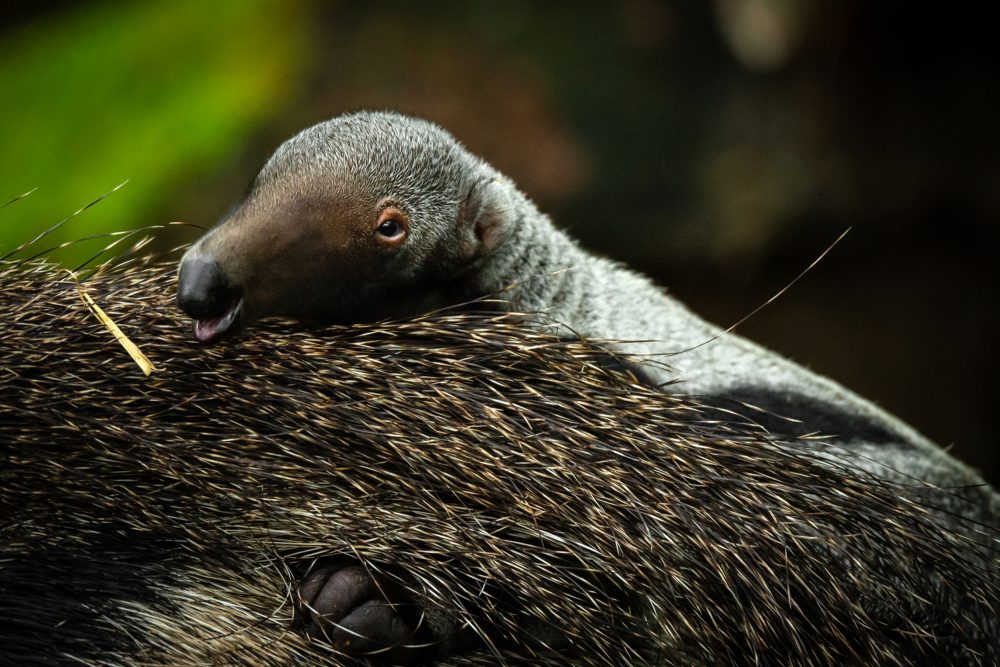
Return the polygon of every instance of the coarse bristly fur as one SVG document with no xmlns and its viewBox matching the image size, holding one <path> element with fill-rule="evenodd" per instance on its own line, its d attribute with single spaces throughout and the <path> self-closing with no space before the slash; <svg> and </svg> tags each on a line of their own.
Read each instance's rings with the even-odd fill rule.
<svg viewBox="0 0 1000 667">
<path fill-rule="evenodd" d="M 143 264 L 96 276 L 83 286 L 160 369 L 146 379 L 79 299 L 77 284 L 53 267 L 33 264 L 0 270 L 0 452 L 0 664 L 170 665 L 193 664 L 318 665 L 351 662 L 295 630 L 294 588 L 314 558 L 347 558 L 404 587 L 427 616 L 429 644 L 453 642 L 432 619 L 449 619 L 474 639 L 440 665 L 995 664 L 1000 654 L 997 507 L 988 487 L 944 489 L 910 480 L 903 483 L 869 474 L 863 456 L 834 441 L 820 461 L 823 439 L 775 436 L 739 413 L 693 397 L 657 391 L 608 366 L 606 354 L 584 342 L 558 339 L 510 314 L 447 311 L 404 321 L 319 329 L 264 323 L 236 343 L 198 348 L 172 308 L 173 268 Z"/>
</svg>

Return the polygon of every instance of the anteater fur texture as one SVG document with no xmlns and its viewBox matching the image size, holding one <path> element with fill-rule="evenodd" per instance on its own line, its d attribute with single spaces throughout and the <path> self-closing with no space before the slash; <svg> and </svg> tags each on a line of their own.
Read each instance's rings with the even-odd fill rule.
<svg viewBox="0 0 1000 667">
<path fill-rule="evenodd" d="M 29 264 L 0 271 L 0 665 L 344 664 L 327 643 L 305 638 L 295 627 L 294 590 L 313 558 L 338 554 L 400 579 L 424 609 L 461 619 L 483 638 L 478 648 L 440 664 L 624 665 L 629 664 L 995 664 L 1000 604 L 995 505 L 958 501 L 977 490 L 943 490 L 876 479 L 831 447 L 820 461 L 821 438 L 781 439 L 738 416 L 641 386 L 584 342 L 562 342 L 520 326 L 516 315 L 445 312 L 396 323 L 309 330 L 268 322 L 233 344 L 200 348 L 173 307 L 174 265 L 139 264 L 89 279 L 84 287 L 159 368 L 147 379 L 81 301 L 75 281 L 49 265 Z M 934 507 L 961 507 L 964 517 Z"/>
</svg>

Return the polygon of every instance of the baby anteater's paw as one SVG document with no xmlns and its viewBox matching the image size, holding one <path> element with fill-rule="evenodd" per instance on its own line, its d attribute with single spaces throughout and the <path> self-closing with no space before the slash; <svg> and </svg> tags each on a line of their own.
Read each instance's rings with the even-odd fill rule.
<svg viewBox="0 0 1000 667">
<path fill-rule="evenodd" d="M 421 610 L 398 584 L 389 577 L 373 571 L 356 562 L 338 558 L 332 558 L 315 562 L 301 582 L 297 595 L 299 627 L 311 637 L 327 640 L 345 654 L 382 663 L 401 665 L 414 661 L 421 652 L 418 638 L 422 617 Z"/>
</svg>

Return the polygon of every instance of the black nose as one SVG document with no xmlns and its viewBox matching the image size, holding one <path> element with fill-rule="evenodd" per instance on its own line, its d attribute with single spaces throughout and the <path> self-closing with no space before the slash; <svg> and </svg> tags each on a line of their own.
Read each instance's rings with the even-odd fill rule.
<svg viewBox="0 0 1000 667">
<path fill-rule="evenodd" d="M 207 255 L 196 255 L 184 258 L 179 269 L 177 301 L 179 307 L 192 318 L 200 320 L 218 317 L 226 312 L 239 299 L 240 290 L 230 284 L 217 262 Z"/>
</svg>

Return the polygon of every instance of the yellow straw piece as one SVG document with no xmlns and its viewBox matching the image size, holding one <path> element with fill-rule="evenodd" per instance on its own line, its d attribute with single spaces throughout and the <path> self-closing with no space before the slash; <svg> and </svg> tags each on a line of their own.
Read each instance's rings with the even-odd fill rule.
<svg viewBox="0 0 1000 667">
<path fill-rule="evenodd" d="M 147 377 L 156 369 L 152 363 L 130 339 L 126 336 L 109 316 L 103 311 L 83 288 L 78 281 L 77 286 L 79 295 L 86 306 L 111 333 L 130 355 Z"/>
</svg>

